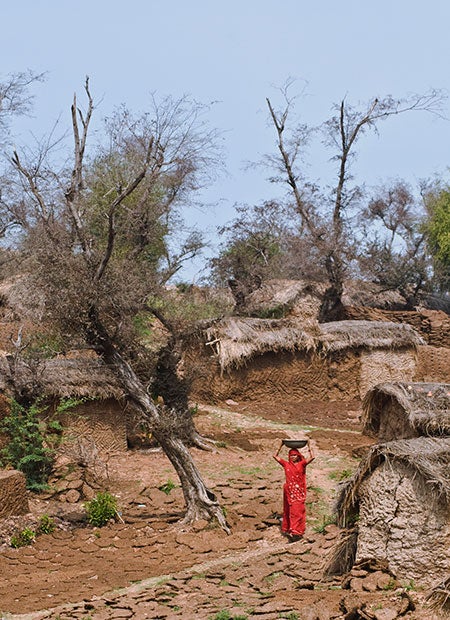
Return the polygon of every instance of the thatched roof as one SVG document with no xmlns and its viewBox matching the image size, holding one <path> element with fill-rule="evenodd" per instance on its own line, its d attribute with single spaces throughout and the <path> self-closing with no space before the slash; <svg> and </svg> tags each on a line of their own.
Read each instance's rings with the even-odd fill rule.
<svg viewBox="0 0 450 620">
<path fill-rule="evenodd" d="M 362 321 L 344 321 L 322 324 L 315 326 L 294 317 L 283 319 L 264 319 L 245 317 L 228 317 L 209 325 L 205 331 L 208 345 L 213 346 L 222 369 L 232 366 L 238 367 L 252 357 L 268 352 L 320 350 L 326 353 L 351 349 L 391 349 L 413 348 L 419 344 L 423 344 L 422 340 L 410 325 L 397 323 Z"/>
<path fill-rule="evenodd" d="M 208 341 L 206 344 L 214 348 L 222 369 L 232 365 L 239 366 L 252 357 L 270 351 L 284 351 L 307 350 L 315 346 L 314 337 L 303 329 L 300 322 L 288 319 L 262 319 L 229 317 L 210 325 L 206 331 Z"/>
<path fill-rule="evenodd" d="M 450 435 L 450 384 L 434 383 L 383 383 L 376 386 L 367 393 L 363 402 L 363 432 L 369 434 L 376 434 L 380 427 L 380 417 L 388 402 L 393 400 L 398 407 L 399 413 L 404 416 L 409 425 L 420 434 L 427 435 Z"/>
<path fill-rule="evenodd" d="M 358 511 L 358 496 L 361 483 L 370 476 L 381 463 L 386 462 L 393 466 L 397 463 L 401 463 L 411 470 L 412 477 L 420 476 L 428 487 L 432 489 L 435 497 L 450 507 L 450 438 L 439 438 L 421 437 L 407 440 L 394 441 L 373 446 L 367 456 L 360 464 L 356 472 L 341 488 L 336 505 L 336 510 L 340 526 L 345 527 L 351 522 L 352 518 Z"/>
<path fill-rule="evenodd" d="M 7 391 L 12 379 L 12 371 L 16 383 L 29 387 L 35 385 L 41 395 L 61 397 L 88 397 L 102 399 L 123 397 L 124 393 L 115 376 L 107 366 L 99 359 L 54 359 L 44 360 L 36 364 L 29 365 L 21 361 L 10 361 L 15 366 L 13 371 L 6 357 L 0 357 L 0 390 Z"/>
<path fill-rule="evenodd" d="M 411 326 L 405 323 L 396 323 L 384 321 L 351 321 L 340 321 L 320 324 L 320 345 L 327 352 L 339 351 L 351 348 L 378 349 L 392 349 L 412 348 L 426 343 Z"/>
<path fill-rule="evenodd" d="M 430 593 L 427 597 L 427 601 L 430 608 L 448 616 L 450 616 L 450 575 L 440 583 L 434 587 Z"/>
</svg>

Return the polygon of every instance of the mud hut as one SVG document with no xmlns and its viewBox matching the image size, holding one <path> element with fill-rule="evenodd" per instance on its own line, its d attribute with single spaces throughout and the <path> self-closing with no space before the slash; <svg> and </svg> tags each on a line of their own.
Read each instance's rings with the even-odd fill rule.
<svg viewBox="0 0 450 620">
<path fill-rule="evenodd" d="M 430 588 L 448 577 L 450 557 L 450 438 L 421 437 L 412 439 L 390 442 L 373 447 L 352 478 L 342 486 L 337 502 L 338 523 L 341 527 L 348 528 L 348 534 L 332 559 L 333 570 L 327 572 L 346 572 L 355 563 L 369 560 L 387 564 L 388 568 L 400 580 L 412 581 Z"/>
<path fill-rule="evenodd" d="M 421 436 L 450 436 L 450 384 L 408 383 L 383 383 L 376 386 L 368 392 L 363 402 L 363 433 L 378 437 L 380 442 L 413 438 Z"/>
<path fill-rule="evenodd" d="M 368 388 L 382 381 L 407 379 L 412 380 L 415 367 L 415 350 L 422 340 L 409 325 L 367 321 L 347 321 L 312 325 L 296 317 L 284 319 L 266 319 L 229 317 L 210 325 L 186 353 L 187 363 L 195 363 L 197 370 L 193 385 L 193 396 L 208 401 L 232 399 L 253 401 L 265 398 L 286 399 L 300 401 L 361 400 Z"/>
<path fill-rule="evenodd" d="M 126 450 L 133 425 L 132 411 L 127 408 L 123 392 L 114 375 L 99 358 L 49 359 L 31 365 L 10 356 L 0 358 L 0 391 L 7 395 L 12 393 L 11 387 L 25 391 L 31 395 L 42 397 L 54 410 L 62 399 L 73 399 L 79 401 L 76 406 L 64 413 L 58 414 L 58 418 L 64 429 L 65 442 L 63 442 L 64 450 L 70 452 L 72 448 L 76 451 L 83 443 L 88 443 L 100 452 L 110 452 Z"/>
</svg>

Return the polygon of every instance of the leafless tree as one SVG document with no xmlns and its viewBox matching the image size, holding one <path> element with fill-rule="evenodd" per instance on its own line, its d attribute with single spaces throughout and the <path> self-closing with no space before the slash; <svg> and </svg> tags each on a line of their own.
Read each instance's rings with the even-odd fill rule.
<svg viewBox="0 0 450 620">
<path fill-rule="evenodd" d="M 202 120 L 202 108 L 186 98 L 179 100 L 166 99 L 159 104 L 154 100 L 153 114 L 135 116 L 123 107 L 106 124 L 108 142 L 89 158 L 87 152 L 89 131 L 94 110 L 93 100 L 87 79 L 85 84 L 86 108 L 82 111 L 74 95 L 71 111 L 73 142 L 73 156 L 68 165 L 59 170 L 49 167 L 47 153 L 41 154 L 31 162 L 16 150 L 11 159 L 17 174 L 15 204 L 23 204 L 22 271 L 28 269 L 28 298 L 40 304 L 44 318 L 58 325 L 67 339 L 83 340 L 98 353 L 119 378 L 126 393 L 152 431 L 180 478 L 186 504 L 185 522 L 201 518 L 216 519 L 224 529 L 229 530 L 224 515 L 213 493 L 206 487 L 185 443 L 185 427 L 191 423 L 188 412 L 155 405 L 146 385 L 133 369 L 130 342 L 136 335 L 132 328 L 135 317 L 148 308 L 148 299 L 176 268 L 175 262 L 163 264 L 167 250 L 164 243 L 168 222 L 176 206 L 185 203 L 196 189 L 206 182 L 219 160 L 216 135 Z M 186 245 L 186 252 L 193 252 L 198 244 L 194 239 Z"/>
<path fill-rule="evenodd" d="M 377 131 L 380 122 L 394 116 L 414 111 L 426 111 L 439 115 L 444 95 L 434 90 L 426 94 L 396 100 L 391 97 L 375 98 L 359 108 L 352 107 L 345 99 L 335 108 L 335 114 L 320 127 L 325 137 L 325 145 L 333 151 L 332 159 L 337 163 L 336 181 L 331 191 L 327 193 L 304 191 L 309 187 L 302 172 L 301 158 L 311 131 L 307 125 L 290 126 L 294 100 L 289 94 L 290 82 L 281 91 L 284 102 L 281 110 L 277 110 L 269 98 L 267 102 L 271 121 L 276 132 L 277 142 L 277 154 L 268 158 L 267 162 L 271 167 L 273 180 L 287 185 L 289 197 L 293 202 L 300 220 L 300 227 L 306 230 L 318 252 L 329 283 L 321 310 L 321 321 L 339 319 L 342 306 L 341 300 L 344 279 L 354 253 L 353 243 L 354 239 L 348 224 L 348 212 L 357 206 L 361 196 L 361 186 L 352 184 L 351 163 L 356 154 L 356 146 L 361 137 L 370 130 Z"/>
</svg>

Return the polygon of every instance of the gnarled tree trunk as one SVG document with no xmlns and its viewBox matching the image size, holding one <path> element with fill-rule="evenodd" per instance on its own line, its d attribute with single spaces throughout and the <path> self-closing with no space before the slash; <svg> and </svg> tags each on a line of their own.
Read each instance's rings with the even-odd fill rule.
<svg viewBox="0 0 450 620">
<path fill-rule="evenodd" d="M 183 441 L 182 436 L 183 431 L 179 432 L 173 416 L 156 406 L 143 385 L 131 367 L 115 348 L 107 332 L 98 317 L 96 311 L 92 308 L 90 318 L 90 329 L 87 334 L 88 340 L 110 368 L 118 377 L 126 393 L 128 399 L 132 401 L 144 420 L 149 424 L 155 437 L 173 466 L 180 480 L 186 505 L 186 512 L 183 522 L 190 523 L 198 519 L 217 520 L 218 524 L 228 533 L 230 531 L 222 510 L 214 494 L 206 487 L 189 451 Z"/>
</svg>

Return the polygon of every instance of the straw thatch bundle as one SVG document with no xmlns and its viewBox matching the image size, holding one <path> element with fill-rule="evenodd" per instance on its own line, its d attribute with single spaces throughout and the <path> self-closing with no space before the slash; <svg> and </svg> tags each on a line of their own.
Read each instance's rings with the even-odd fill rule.
<svg viewBox="0 0 450 620">
<path fill-rule="evenodd" d="M 383 383 L 376 386 L 367 393 L 363 401 L 363 432 L 369 435 L 378 435 L 383 442 L 393 438 L 412 437 L 422 435 L 435 436 L 450 435 L 450 384 L 410 383 Z"/>
<path fill-rule="evenodd" d="M 51 359 L 42 361 L 32 367 L 20 360 L 15 360 L 12 368 L 5 357 L 0 357 L 0 390 L 6 391 L 14 378 L 15 386 L 30 386 L 35 385 L 41 395 L 63 398 L 68 397 L 88 397 L 98 399 L 114 398 L 119 399 L 123 397 L 124 393 L 115 376 L 111 371 L 101 360 L 80 358 L 76 359 Z"/>
<path fill-rule="evenodd" d="M 449 576 L 432 589 L 431 593 L 427 596 L 427 600 L 429 603 L 429 607 L 443 614 L 450 615 L 450 576 Z"/>
<path fill-rule="evenodd" d="M 208 340 L 207 345 L 214 347 L 222 370 L 232 365 L 238 367 L 253 356 L 262 354 L 269 351 L 284 351 L 307 350 L 314 348 L 315 342 L 313 336 L 304 330 L 299 322 L 291 319 L 262 319 L 229 317 L 213 324 L 206 331 Z"/>
<path fill-rule="evenodd" d="M 414 348 L 419 345 L 424 344 L 423 340 L 410 325 L 406 324 L 383 321 L 355 321 L 351 320 L 326 323 L 320 325 L 320 347 L 326 352 L 340 351 L 351 348 L 374 349 L 385 349 L 396 350 L 404 348 Z"/>
<path fill-rule="evenodd" d="M 385 322 L 357 321 L 344 321 L 322 324 L 316 327 L 295 317 L 284 319 L 264 319 L 245 317 L 229 317 L 213 323 L 206 329 L 207 345 L 214 346 L 222 370 L 231 366 L 238 367 L 252 357 L 268 352 L 320 350 L 325 353 L 339 352 L 351 349 L 385 349 L 396 350 L 415 347 L 423 342 L 410 325 Z"/>
<path fill-rule="evenodd" d="M 411 478 L 420 477 L 420 481 L 431 493 L 437 501 L 443 502 L 445 506 L 450 507 L 450 438 L 441 438 L 422 437 L 414 439 L 395 441 L 373 446 L 367 456 L 360 464 L 354 475 L 342 486 L 336 502 L 336 511 L 338 518 L 338 522 L 341 527 L 346 527 L 353 522 L 358 510 L 359 492 L 362 482 L 368 478 L 380 464 L 387 463 L 392 467 L 399 463 L 406 467 L 411 473 Z"/>
</svg>

